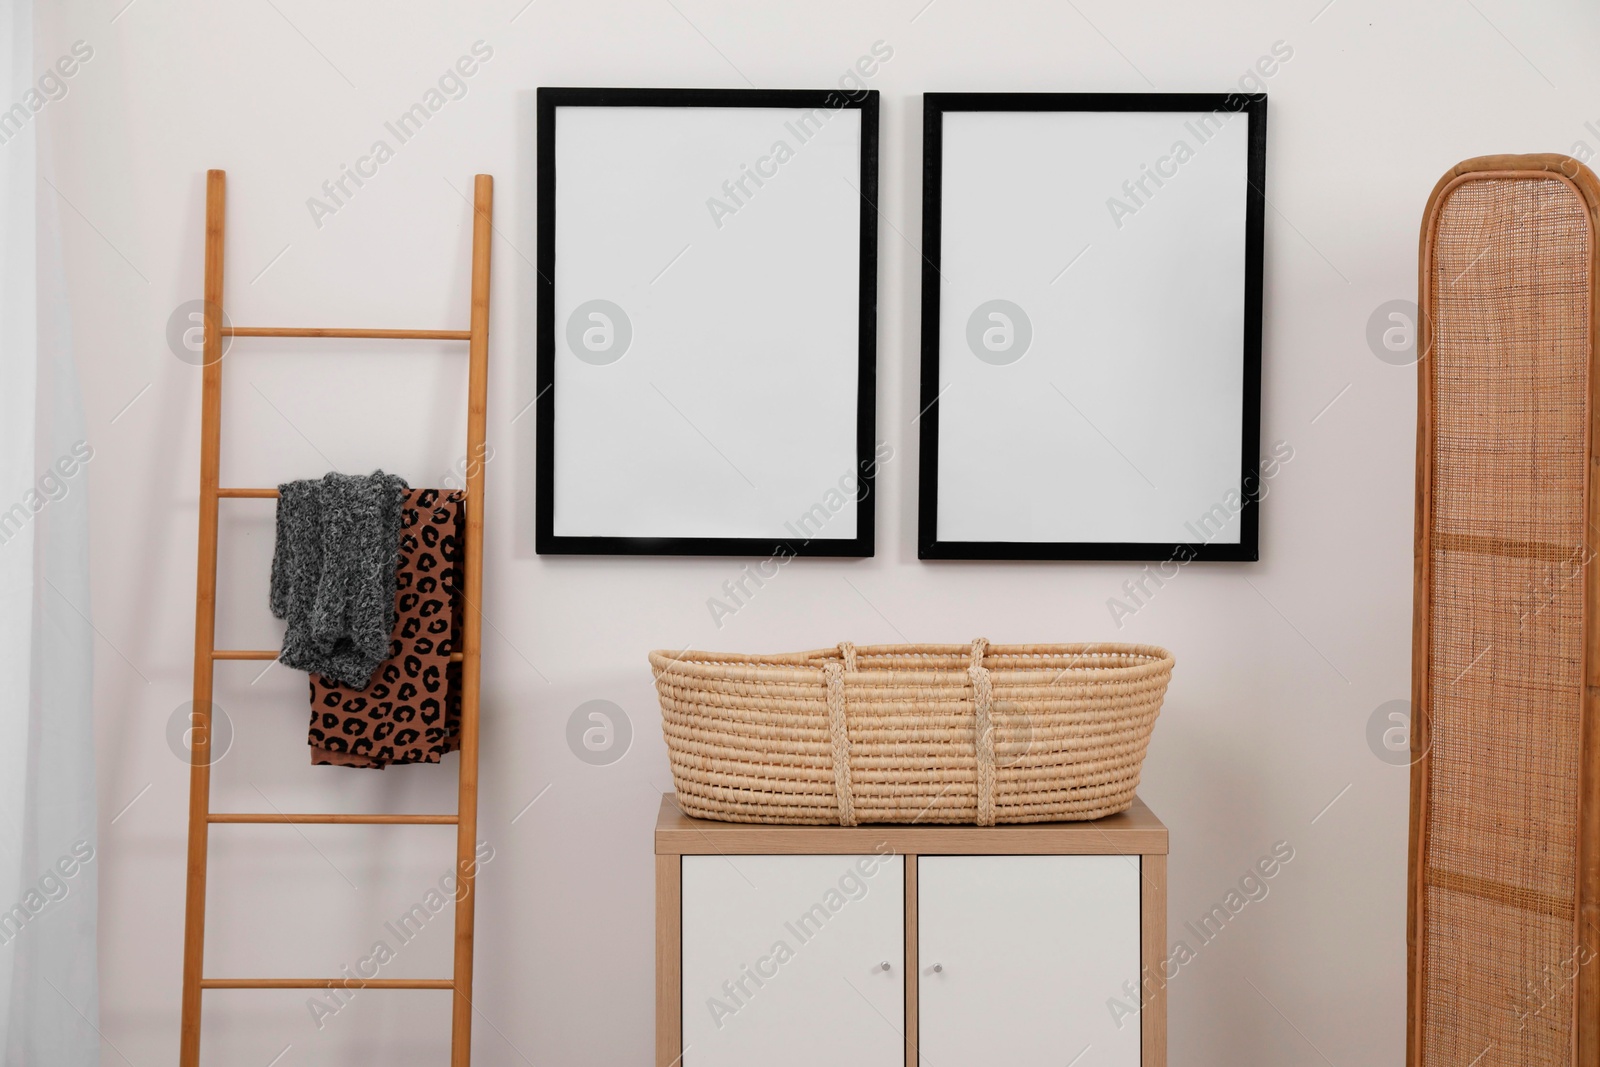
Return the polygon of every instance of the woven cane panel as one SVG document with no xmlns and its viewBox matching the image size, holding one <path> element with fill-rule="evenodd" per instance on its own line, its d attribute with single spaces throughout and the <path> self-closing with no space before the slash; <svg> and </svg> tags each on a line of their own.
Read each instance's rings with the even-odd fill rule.
<svg viewBox="0 0 1600 1067">
<path fill-rule="evenodd" d="M 1421 1064 L 1538 1067 L 1571 1063 L 1573 987 L 1561 974 L 1574 953 L 1579 733 L 1582 690 L 1583 548 L 1586 396 L 1589 354 L 1590 233 L 1585 205 L 1565 184 L 1549 179 L 1495 179 L 1461 183 L 1441 207 L 1432 245 L 1433 350 L 1430 354 L 1433 400 L 1429 693 L 1431 730 L 1423 901 Z"/>
<path fill-rule="evenodd" d="M 1571 922 L 1530 913 L 1517 907 L 1496 904 L 1468 894 L 1433 888 L 1429 894 L 1430 927 L 1452 931 L 1454 954 L 1470 962 L 1468 967 L 1434 971 L 1429 980 L 1430 1010 L 1427 1017 L 1424 1062 L 1432 1067 L 1458 1067 L 1517 1064 L 1526 1067 L 1569 1064 L 1572 1003 L 1570 988 L 1554 967 L 1548 976 L 1540 973 L 1545 961 L 1533 955 L 1536 946 L 1571 940 Z"/>
</svg>

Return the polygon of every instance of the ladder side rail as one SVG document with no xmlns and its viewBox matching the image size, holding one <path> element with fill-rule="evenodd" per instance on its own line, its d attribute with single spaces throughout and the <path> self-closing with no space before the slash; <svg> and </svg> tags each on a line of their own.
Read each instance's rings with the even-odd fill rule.
<svg viewBox="0 0 1600 1067">
<path fill-rule="evenodd" d="M 475 177 L 473 222 L 466 487 L 466 533 L 464 537 L 461 729 L 457 818 L 457 897 L 455 907 L 454 983 L 451 1066 L 470 1067 L 475 906 L 478 775 L 478 732 L 482 622 L 484 460 L 486 432 L 490 263 L 494 180 L 485 173 Z"/>
<path fill-rule="evenodd" d="M 225 176 L 222 170 L 207 171 L 204 271 L 202 402 L 198 520 L 196 610 L 191 717 L 190 776 L 180 1044 L 180 1067 L 199 1067 L 208 849 L 210 768 L 218 544 L 218 500 L 221 422 L 223 283 L 225 228 Z"/>
</svg>

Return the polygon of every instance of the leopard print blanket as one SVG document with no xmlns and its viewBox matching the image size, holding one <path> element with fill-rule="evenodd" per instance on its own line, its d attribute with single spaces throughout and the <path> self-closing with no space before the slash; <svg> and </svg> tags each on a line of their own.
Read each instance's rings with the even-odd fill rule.
<svg viewBox="0 0 1600 1067">
<path fill-rule="evenodd" d="M 309 740 L 312 764 L 380 769 L 392 763 L 438 763 L 444 753 L 459 748 L 460 664 L 449 660 L 461 633 L 461 575 L 465 493 L 427 489 L 409 489 L 403 505 L 395 597 L 396 619 L 387 660 L 380 664 L 365 689 L 355 689 L 318 674 L 310 675 L 311 713 Z"/>
</svg>

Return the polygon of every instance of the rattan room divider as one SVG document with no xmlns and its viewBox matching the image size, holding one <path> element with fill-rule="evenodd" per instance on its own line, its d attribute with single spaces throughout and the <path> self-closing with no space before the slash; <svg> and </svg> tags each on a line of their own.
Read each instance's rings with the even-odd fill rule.
<svg viewBox="0 0 1600 1067">
<path fill-rule="evenodd" d="M 1407 1062 L 1414 1067 L 1596 1067 L 1600 1062 L 1600 791 L 1595 700 L 1600 691 L 1600 568 L 1591 565 L 1600 537 L 1596 311 L 1600 184 L 1582 163 L 1561 155 L 1488 156 L 1463 162 L 1440 179 L 1427 204 L 1421 235 L 1417 342 L 1419 377 L 1408 956 Z"/>
</svg>

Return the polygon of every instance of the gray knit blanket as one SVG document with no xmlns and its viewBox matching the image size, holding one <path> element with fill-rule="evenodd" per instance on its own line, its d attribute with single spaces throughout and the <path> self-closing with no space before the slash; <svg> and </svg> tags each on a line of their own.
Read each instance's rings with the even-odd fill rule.
<svg viewBox="0 0 1600 1067">
<path fill-rule="evenodd" d="M 320 479 L 281 483 L 270 588 L 270 607 L 275 616 L 287 622 L 280 662 L 293 668 L 318 673 L 348 687 L 364 690 L 376 668 L 388 657 L 395 618 L 396 575 L 403 502 L 408 488 L 404 479 L 378 471 L 367 477 L 329 473 Z"/>
</svg>

